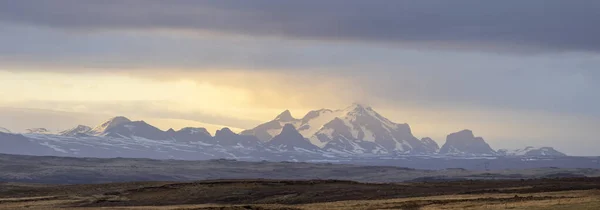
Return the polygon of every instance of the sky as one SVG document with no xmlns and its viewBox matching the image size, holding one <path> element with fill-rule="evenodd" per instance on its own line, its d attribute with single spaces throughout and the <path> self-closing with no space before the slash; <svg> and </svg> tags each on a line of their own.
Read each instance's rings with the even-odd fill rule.
<svg viewBox="0 0 600 210">
<path fill-rule="evenodd" d="M 600 19 L 600 2 L 595 0 L 513 0 L 497 1 L 461 0 L 454 1 L 436 0 L 407 1 L 399 0 L 364 1 L 360 0 L 249 1 L 235 0 L 205 1 L 179 0 L 117 0 L 95 1 L 61 0 L 0 0 L 0 126 L 17 132 L 32 127 L 45 127 L 55 131 L 83 124 L 94 126 L 113 116 L 122 115 L 135 120 L 144 120 L 162 129 L 196 126 L 214 130 L 226 126 L 238 131 L 253 127 L 288 109 L 299 119 L 310 110 L 323 108 L 340 109 L 356 102 L 369 105 L 396 123 L 409 123 L 416 137 L 431 137 L 441 144 L 449 133 L 469 128 L 497 149 L 531 146 L 552 146 L 571 155 L 600 155 L 600 32 L 596 22 Z"/>
</svg>

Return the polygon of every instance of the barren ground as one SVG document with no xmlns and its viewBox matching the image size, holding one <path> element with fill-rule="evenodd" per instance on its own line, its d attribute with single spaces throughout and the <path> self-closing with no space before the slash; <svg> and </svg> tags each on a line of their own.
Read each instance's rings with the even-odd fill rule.
<svg viewBox="0 0 600 210">
<path fill-rule="evenodd" d="M 0 209 L 47 209 L 58 208 L 81 209 L 255 209 L 483 209 L 600 209 L 600 178 L 562 178 L 556 179 L 456 181 L 449 182 L 370 184 L 347 181 L 323 180 L 302 181 L 280 180 L 225 180 L 190 182 L 140 182 L 82 185 L 51 185 L 6 183 L 0 184 Z"/>
</svg>

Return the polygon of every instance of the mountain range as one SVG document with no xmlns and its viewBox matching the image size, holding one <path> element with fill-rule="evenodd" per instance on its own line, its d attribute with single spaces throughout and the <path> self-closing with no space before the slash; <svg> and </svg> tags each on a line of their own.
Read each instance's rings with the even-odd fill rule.
<svg viewBox="0 0 600 210">
<path fill-rule="evenodd" d="M 445 144 L 440 147 L 433 139 L 427 137 L 419 139 L 414 136 L 409 125 L 393 122 L 379 114 L 370 107 L 359 104 L 354 104 L 346 108 L 337 110 L 323 109 L 308 112 L 302 119 L 295 119 L 287 109 L 270 121 L 259 125 L 255 128 L 236 133 L 227 128 L 217 130 L 213 137 L 205 128 L 185 128 L 178 130 L 171 129 L 163 131 L 143 121 L 132 121 L 125 117 L 114 117 L 95 127 L 81 125 L 55 134 L 43 128 L 30 129 L 22 134 L 11 133 L 6 129 L 0 129 L 0 153 L 34 155 L 45 155 L 87 157 L 122 157 L 172 159 L 189 159 L 194 160 L 205 159 L 228 158 L 247 160 L 277 160 L 294 161 L 317 160 L 335 160 L 353 158 L 416 156 L 490 157 L 497 156 L 563 156 L 566 155 L 549 147 L 534 148 L 530 147 L 514 151 L 492 149 L 482 137 L 476 137 L 471 130 L 464 130 L 448 135 Z"/>
<path fill-rule="evenodd" d="M 349 153 L 389 153 L 412 154 L 428 154 L 436 152 L 435 145 L 430 145 L 431 142 L 426 143 L 414 137 L 408 124 L 397 124 L 380 115 L 371 108 L 358 104 L 354 104 L 344 109 L 336 110 L 322 109 L 309 112 L 301 119 L 296 119 L 292 117 L 290 112 L 287 110 L 282 113 L 273 120 L 260 125 L 255 128 L 241 132 L 242 135 L 251 135 L 255 136 L 265 143 L 278 134 L 286 124 L 290 124 L 294 126 L 303 137 L 308 139 L 312 144 L 330 152 Z"/>
</svg>

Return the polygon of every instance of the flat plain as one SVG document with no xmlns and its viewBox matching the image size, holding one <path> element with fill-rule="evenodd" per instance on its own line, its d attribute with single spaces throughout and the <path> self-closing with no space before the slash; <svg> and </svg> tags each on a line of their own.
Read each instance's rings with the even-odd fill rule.
<svg viewBox="0 0 600 210">
<path fill-rule="evenodd" d="M 326 180 L 221 180 L 190 182 L 139 182 L 96 184 L 59 185 L 11 183 L 0 184 L 0 209 L 232 209 L 401 209 L 600 209 L 600 178 L 557 178 L 555 179 L 482 180 L 400 183 L 362 183 L 350 181 Z"/>
</svg>

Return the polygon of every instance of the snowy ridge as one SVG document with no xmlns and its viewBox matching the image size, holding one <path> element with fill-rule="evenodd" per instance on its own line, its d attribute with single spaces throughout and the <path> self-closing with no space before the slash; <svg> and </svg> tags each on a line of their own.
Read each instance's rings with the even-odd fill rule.
<svg viewBox="0 0 600 210">
<path fill-rule="evenodd" d="M 122 124 L 129 123 L 132 121 L 122 116 L 118 116 L 110 119 L 106 122 L 96 127 L 89 132 L 92 134 L 100 134 L 104 133 L 108 130 Z"/>
<path fill-rule="evenodd" d="M 92 129 L 91 127 L 82 125 L 78 125 L 77 127 L 60 132 L 59 131 L 59 135 L 66 136 L 71 136 L 84 135 L 90 132 Z"/>
<path fill-rule="evenodd" d="M 177 132 L 182 132 L 189 133 L 191 135 L 197 134 L 206 135 L 210 136 L 210 134 L 205 128 L 201 128 L 185 127 L 187 128 L 183 128 Z"/>
<path fill-rule="evenodd" d="M 48 130 L 44 128 L 29 128 L 31 129 L 26 129 L 25 133 L 38 134 L 50 134 L 52 133 Z"/>
<path fill-rule="evenodd" d="M 563 153 L 558 151 L 551 147 L 537 147 L 529 146 L 522 149 L 510 150 L 506 149 L 502 149 L 498 150 L 498 154 L 508 156 L 565 156 L 567 155 Z"/>
<path fill-rule="evenodd" d="M 7 134 L 13 133 L 11 131 L 5 128 L 1 127 L 0 128 L 0 133 L 9 133 Z"/>
<path fill-rule="evenodd" d="M 426 138 L 422 138 L 421 141 L 422 142 L 426 145 L 428 149 L 430 149 L 429 153 L 438 153 L 440 149 L 439 145 L 432 139 L 428 137 L 424 137 Z"/>
</svg>

